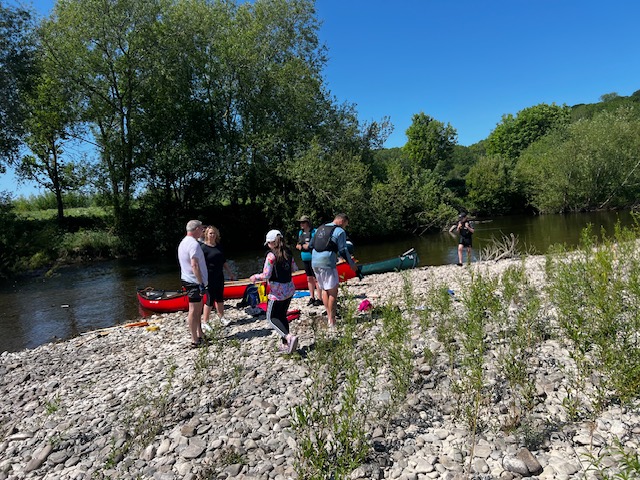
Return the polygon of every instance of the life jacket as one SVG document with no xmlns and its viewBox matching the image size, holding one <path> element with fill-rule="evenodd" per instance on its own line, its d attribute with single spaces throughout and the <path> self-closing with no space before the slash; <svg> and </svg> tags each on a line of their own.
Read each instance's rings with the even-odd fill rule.
<svg viewBox="0 0 640 480">
<path fill-rule="evenodd" d="M 291 282 L 292 278 L 291 263 L 291 252 L 287 250 L 288 259 L 284 259 L 280 261 L 276 260 L 271 276 L 269 280 L 272 282 L 283 283 L 287 283 Z"/>
</svg>

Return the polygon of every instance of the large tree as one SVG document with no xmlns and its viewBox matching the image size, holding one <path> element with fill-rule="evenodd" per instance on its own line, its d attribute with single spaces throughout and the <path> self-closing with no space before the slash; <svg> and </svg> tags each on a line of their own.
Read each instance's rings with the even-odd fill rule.
<svg viewBox="0 0 640 480">
<path fill-rule="evenodd" d="M 162 48 L 157 50 L 155 63 L 163 65 L 154 90 L 157 111 L 164 113 L 148 117 L 151 127 L 145 140 L 153 144 L 153 153 L 144 165 L 149 193 L 188 208 L 203 202 L 210 204 L 229 202 L 233 205 L 249 202 L 267 206 L 282 200 L 282 195 L 291 185 L 281 167 L 283 161 L 292 158 L 305 149 L 314 138 L 333 139 L 340 136 L 336 131 L 336 109 L 324 87 L 321 72 L 326 60 L 324 47 L 319 44 L 317 36 L 318 24 L 312 2 L 308 0 L 265 0 L 249 3 L 190 1 L 183 0 L 175 4 L 163 23 Z"/>
<path fill-rule="evenodd" d="M 511 114 L 503 115 L 502 120 L 490 134 L 486 141 L 486 150 L 488 155 L 499 155 L 514 161 L 522 151 L 534 142 L 553 130 L 567 125 L 570 120 L 570 107 L 544 103 L 521 110 L 515 117 Z"/>
<path fill-rule="evenodd" d="M 43 24 L 43 45 L 56 67 L 55 74 L 59 81 L 77 96 L 81 119 L 91 125 L 94 137 L 99 147 L 99 155 L 106 178 L 107 192 L 114 208 L 117 230 L 126 231 L 130 217 L 132 200 L 136 182 L 136 174 L 145 155 L 142 151 L 142 126 L 148 113 L 144 100 L 153 96 L 149 89 L 157 70 L 151 62 L 154 57 L 151 53 L 157 48 L 157 35 L 166 3 L 161 0 L 69 0 L 56 3 L 52 17 Z"/>
<path fill-rule="evenodd" d="M 22 95 L 31 89 L 31 82 L 34 70 L 34 56 L 36 49 L 36 43 L 34 33 L 33 16 L 29 11 L 21 7 L 14 8 L 6 7 L 0 2 L 0 173 L 4 172 L 7 163 L 11 163 L 16 160 L 24 130 L 23 125 L 26 112 L 21 101 Z"/>
<path fill-rule="evenodd" d="M 446 163 L 450 160 L 454 146 L 457 142 L 457 131 L 449 124 L 445 124 L 421 112 L 412 116 L 412 123 L 406 131 L 407 137 L 407 142 L 403 148 L 408 157 L 417 164 L 425 168 L 432 170 L 443 170 Z"/>
<path fill-rule="evenodd" d="M 83 172 L 85 168 L 72 160 L 65 146 L 72 141 L 77 128 L 74 105 L 61 86 L 46 71 L 46 65 L 42 64 L 36 88 L 22 99 L 29 112 L 25 125 L 26 132 L 24 142 L 32 154 L 23 156 L 16 169 L 18 176 L 33 181 L 51 192 L 55 195 L 59 221 L 64 218 L 63 193 L 82 187 L 85 181 Z"/>
</svg>

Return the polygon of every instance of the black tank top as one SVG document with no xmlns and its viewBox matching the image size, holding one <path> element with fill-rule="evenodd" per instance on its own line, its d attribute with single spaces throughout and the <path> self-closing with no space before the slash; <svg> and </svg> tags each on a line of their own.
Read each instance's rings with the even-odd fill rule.
<svg viewBox="0 0 640 480">
<path fill-rule="evenodd" d="M 286 251 L 288 259 L 284 259 L 280 261 L 276 260 L 273 271 L 271 276 L 270 281 L 280 283 L 287 283 L 291 282 L 292 277 L 291 264 L 291 252 L 288 248 Z"/>
</svg>

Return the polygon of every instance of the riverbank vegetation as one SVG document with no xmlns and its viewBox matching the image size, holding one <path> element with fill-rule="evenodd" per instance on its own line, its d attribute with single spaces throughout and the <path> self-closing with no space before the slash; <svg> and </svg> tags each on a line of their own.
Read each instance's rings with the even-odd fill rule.
<svg viewBox="0 0 640 480">
<path fill-rule="evenodd" d="M 388 118 L 362 122 L 353 104 L 337 103 L 323 77 L 329 51 L 317 39 L 320 22 L 312 0 L 259 0 L 251 3 L 182 1 L 164 3 L 147 0 L 107 3 L 96 0 L 73 0 L 56 4 L 50 17 L 40 19 L 22 7 L 0 7 L 1 26 L 0 63 L 6 66 L 8 81 L 0 85 L 0 170 L 12 166 L 19 178 L 41 184 L 47 194 L 29 199 L 0 195 L 0 275 L 48 264 L 54 259 L 90 258 L 96 255 L 172 255 L 187 219 L 196 217 L 219 226 L 228 245 L 258 244 L 265 229 L 276 227 L 294 236 L 298 216 L 308 214 L 318 223 L 343 210 L 351 216 L 350 234 L 359 239 L 422 233 L 446 226 L 462 208 L 478 215 L 563 212 L 635 207 L 640 193 L 640 90 L 627 97 L 608 92 L 596 104 L 569 106 L 540 104 L 504 116 L 487 138 L 472 146 L 458 146 L 456 127 L 421 112 L 414 114 L 403 148 L 382 148 L 393 127 Z M 55 217 L 43 222 L 33 210 L 54 209 Z M 75 215 L 71 208 L 87 208 L 85 216 Z"/>
</svg>

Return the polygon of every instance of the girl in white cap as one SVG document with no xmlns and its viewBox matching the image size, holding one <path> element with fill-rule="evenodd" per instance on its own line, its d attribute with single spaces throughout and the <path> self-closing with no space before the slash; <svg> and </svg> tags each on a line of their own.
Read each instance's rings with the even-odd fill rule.
<svg viewBox="0 0 640 480">
<path fill-rule="evenodd" d="M 292 279 L 292 273 L 298 269 L 291 250 L 285 243 L 283 236 L 279 230 L 271 230 L 266 234 L 265 244 L 270 250 L 266 256 L 262 273 L 252 275 L 250 279 L 252 283 L 268 280 L 270 289 L 268 296 L 267 320 L 282 339 L 280 350 L 285 353 L 291 353 L 296 350 L 298 342 L 297 337 L 289 333 L 289 325 L 287 319 L 287 314 L 295 289 Z"/>
</svg>

